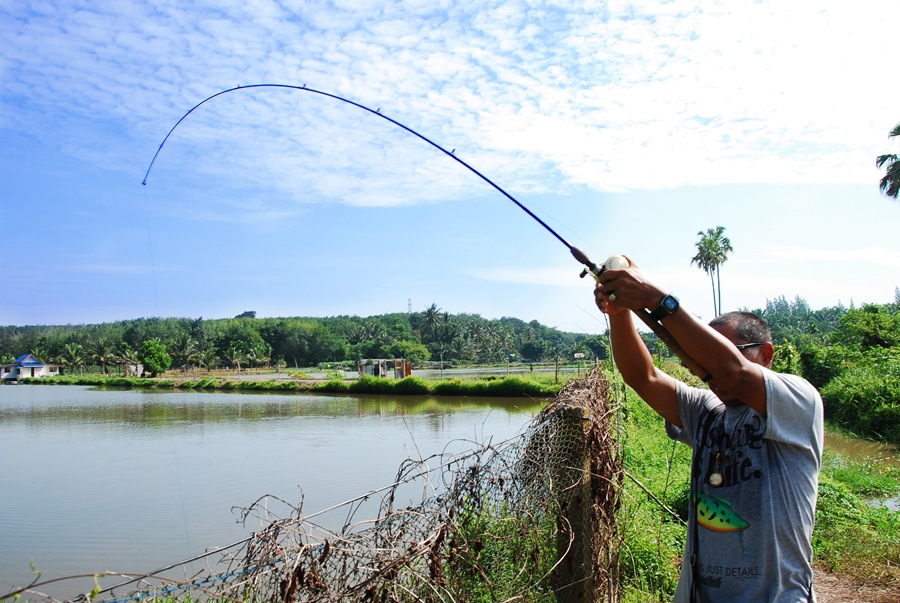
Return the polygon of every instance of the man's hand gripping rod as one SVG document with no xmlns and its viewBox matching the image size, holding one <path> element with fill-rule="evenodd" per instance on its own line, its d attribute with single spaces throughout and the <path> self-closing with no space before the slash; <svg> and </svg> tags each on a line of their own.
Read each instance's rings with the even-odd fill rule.
<svg viewBox="0 0 900 603">
<path fill-rule="evenodd" d="M 647 309 L 642 308 L 634 311 L 641 319 L 694 374 L 705 381 L 709 380 L 710 374 L 697 362 L 686 353 L 670 334 L 651 314 Z M 630 264 L 625 256 L 617 255 L 610 256 L 602 266 L 598 266 L 590 260 L 586 254 L 576 247 L 570 245 L 570 250 L 575 259 L 584 265 L 585 269 L 579 274 L 583 278 L 589 274 L 598 282 L 601 274 L 608 269 L 626 269 Z"/>
</svg>

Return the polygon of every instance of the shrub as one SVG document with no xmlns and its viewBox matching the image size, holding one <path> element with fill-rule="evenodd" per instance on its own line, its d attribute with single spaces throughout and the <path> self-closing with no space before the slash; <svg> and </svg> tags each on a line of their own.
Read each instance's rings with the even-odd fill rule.
<svg viewBox="0 0 900 603">
<path fill-rule="evenodd" d="M 864 361 L 848 367 L 821 389 L 827 419 L 835 422 L 860 435 L 875 437 L 894 442 L 900 442 L 900 353 L 890 350 L 874 349 L 864 354 Z"/>
<path fill-rule="evenodd" d="M 394 382 L 384 378 L 368 376 L 364 376 L 349 385 L 349 391 L 354 393 L 369 394 L 389 394 L 393 392 Z"/>
<path fill-rule="evenodd" d="M 436 395 L 445 396 L 462 396 L 466 395 L 461 379 L 453 378 L 454 379 L 441 380 L 432 386 L 432 393 Z"/>
<path fill-rule="evenodd" d="M 838 345 L 832 346 L 826 346 L 819 343 L 807 343 L 801 345 L 799 350 L 801 373 L 808 381 L 818 388 L 824 387 L 828 382 L 839 374 L 848 366 L 859 362 L 859 354 L 843 346 Z"/>
<path fill-rule="evenodd" d="M 315 391 L 333 393 L 342 393 L 350 391 L 350 385 L 342 379 L 338 380 L 330 380 L 324 383 L 316 384 L 312 389 Z"/>
<path fill-rule="evenodd" d="M 397 382 L 394 387 L 394 393 L 402 395 L 425 395 L 430 393 L 430 389 L 427 383 L 422 378 L 411 376 L 403 379 Z"/>
</svg>

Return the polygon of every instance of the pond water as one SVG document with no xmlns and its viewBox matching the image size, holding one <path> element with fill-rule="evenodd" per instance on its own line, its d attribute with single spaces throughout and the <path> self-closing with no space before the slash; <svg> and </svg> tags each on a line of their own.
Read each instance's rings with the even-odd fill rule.
<svg viewBox="0 0 900 603">
<path fill-rule="evenodd" d="M 515 437 L 542 407 L 529 399 L 399 398 L 346 396 L 106 390 L 74 386 L 0 386 L 0 595 L 32 581 L 31 562 L 43 579 L 106 571 L 140 574 L 246 538 L 257 525 L 243 525 L 237 507 L 246 507 L 265 494 L 301 505 L 307 515 L 390 484 L 404 459 L 422 459 L 446 450 L 462 452 Z M 54 596 L 68 597 L 91 589 L 91 583 L 67 581 L 43 589 Z"/>
<path fill-rule="evenodd" d="M 826 434 L 825 445 L 827 449 L 838 454 L 869 462 L 883 464 L 900 468 L 900 449 L 892 445 L 859 439 L 844 435 L 828 432 Z"/>
<path fill-rule="evenodd" d="M 861 461 L 871 465 L 885 465 L 900 469 L 900 449 L 893 445 L 863 440 L 841 434 L 831 433 L 826 433 L 825 445 L 826 449 L 841 455 Z M 869 502 L 874 506 L 884 506 L 895 511 L 900 511 L 900 495 L 886 499 L 876 499 Z"/>
</svg>

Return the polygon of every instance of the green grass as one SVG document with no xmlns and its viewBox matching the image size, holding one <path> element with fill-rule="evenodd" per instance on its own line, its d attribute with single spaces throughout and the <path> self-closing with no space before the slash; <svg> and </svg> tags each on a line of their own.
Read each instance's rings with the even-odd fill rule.
<svg viewBox="0 0 900 603">
<path fill-rule="evenodd" d="M 892 511 L 879 502 L 896 495 L 900 490 L 900 468 L 882 463 L 857 461 L 838 455 L 826 453 L 820 478 L 819 497 L 816 514 L 816 528 L 813 539 L 814 552 L 817 562 L 830 571 L 850 576 L 860 581 L 871 582 L 900 589 L 900 511 Z"/>
<path fill-rule="evenodd" d="M 665 435 L 661 418 L 641 401 L 629 389 L 623 412 L 625 422 L 622 443 L 623 462 L 628 475 L 625 480 L 619 519 L 623 542 L 620 552 L 621 575 L 625 591 L 625 601 L 671 600 L 678 579 L 678 563 L 682 554 L 686 530 L 683 522 L 686 518 L 690 464 L 690 449 L 683 445 L 676 445 Z"/>
<path fill-rule="evenodd" d="M 509 600 L 526 601 L 547 600 L 552 588 L 549 577 L 556 560 L 557 547 L 555 536 L 556 527 L 551 515 L 532 517 L 533 522 L 523 522 L 522 518 L 503 508 L 488 508 L 476 503 L 472 508 L 462 508 L 447 546 L 446 565 L 438 578 L 457 599 L 477 603 Z"/>
</svg>

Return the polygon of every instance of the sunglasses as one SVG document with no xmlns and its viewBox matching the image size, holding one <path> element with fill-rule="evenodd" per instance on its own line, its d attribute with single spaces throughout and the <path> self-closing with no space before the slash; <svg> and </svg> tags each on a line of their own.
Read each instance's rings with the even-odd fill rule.
<svg viewBox="0 0 900 603">
<path fill-rule="evenodd" d="M 735 344 L 737 348 L 737 349 L 742 350 L 753 347 L 764 345 L 764 343 L 760 342 L 756 343 Z"/>
</svg>

